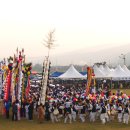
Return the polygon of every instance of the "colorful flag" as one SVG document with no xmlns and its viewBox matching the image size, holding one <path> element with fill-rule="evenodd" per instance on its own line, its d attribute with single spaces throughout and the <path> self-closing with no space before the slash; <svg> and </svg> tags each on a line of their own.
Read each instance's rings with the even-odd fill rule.
<svg viewBox="0 0 130 130">
<path fill-rule="evenodd" d="M 91 67 L 87 67 L 87 80 L 86 91 L 86 95 L 88 95 L 89 94 L 92 81 L 92 79 L 93 69 Z"/>
</svg>

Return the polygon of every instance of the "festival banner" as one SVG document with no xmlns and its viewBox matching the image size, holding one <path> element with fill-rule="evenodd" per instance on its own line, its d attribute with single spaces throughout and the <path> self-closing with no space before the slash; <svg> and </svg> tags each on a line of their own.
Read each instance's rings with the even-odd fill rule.
<svg viewBox="0 0 130 130">
<path fill-rule="evenodd" d="M 28 77 L 28 81 L 26 89 L 26 98 L 30 97 L 29 96 L 30 88 L 30 77 Z"/>
<path fill-rule="evenodd" d="M 14 54 L 14 57 L 11 57 L 11 56 L 7 59 L 8 61 L 8 65 L 6 65 L 6 60 L 4 59 L 2 66 L 0 68 L 2 69 L 3 73 L 2 78 L 3 82 L 2 86 L 4 87 L 2 89 L 4 90 L 2 95 L 4 96 L 1 98 L 7 101 L 10 99 L 10 101 L 14 102 L 17 98 L 21 103 L 21 100 L 26 98 L 26 95 L 29 95 L 30 89 L 30 76 L 32 68 L 32 63 L 25 63 L 25 59 L 24 50 L 23 48 L 22 51 L 18 51 L 18 49 L 17 47 L 16 54 Z"/>
<path fill-rule="evenodd" d="M 86 96 L 89 94 L 92 81 L 92 77 L 93 71 L 92 67 L 87 67 L 87 79 L 86 92 Z"/>
<path fill-rule="evenodd" d="M 49 57 L 45 57 L 47 58 L 45 59 L 43 65 L 44 66 L 43 70 L 44 68 L 43 73 L 42 84 L 40 96 L 40 104 L 41 102 L 44 106 L 46 97 L 47 86 L 49 73 L 49 66 L 50 64 Z"/>
<path fill-rule="evenodd" d="M 10 92 L 11 82 L 11 76 L 12 74 L 10 70 L 9 69 L 8 75 L 7 75 L 5 84 L 4 89 L 4 100 L 7 101 L 8 101 L 10 97 L 8 96 L 10 96 Z"/>
</svg>

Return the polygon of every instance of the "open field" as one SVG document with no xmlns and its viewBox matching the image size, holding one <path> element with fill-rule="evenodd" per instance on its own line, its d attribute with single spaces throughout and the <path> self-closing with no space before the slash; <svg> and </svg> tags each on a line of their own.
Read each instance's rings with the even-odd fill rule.
<svg viewBox="0 0 130 130">
<path fill-rule="evenodd" d="M 130 89 L 119 89 L 124 93 L 126 93 L 129 97 L 130 93 Z M 113 89 L 112 92 L 116 92 L 117 89 Z"/>
<path fill-rule="evenodd" d="M 23 120 L 16 122 L 12 122 L 11 120 L 7 120 L 0 117 L 0 130 L 103 130 L 101 129 L 110 130 L 129 130 L 130 128 L 130 123 L 127 125 L 116 122 L 118 121 L 107 123 L 109 124 L 103 125 L 99 122 L 101 121 L 98 121 L 94 123 L 89 123 L 88 121 L 84 123 L 79 122 L 75 122 L 71 124 L 64 124 L 63 122 L 61 123 L 56 123 L 52 124 L 49 120 L 49 122 L 45 122 L 41 124 L 37 123 L 37 121 L 36 120 L 32 121 Z"/>
</svg>

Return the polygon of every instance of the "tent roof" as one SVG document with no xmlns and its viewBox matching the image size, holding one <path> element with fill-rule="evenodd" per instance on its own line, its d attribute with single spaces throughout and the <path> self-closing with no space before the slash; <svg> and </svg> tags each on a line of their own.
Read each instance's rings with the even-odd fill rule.
<svg viewBox="0 0 130 130">
<path fill-rule="evenodd" d="M 59 78 L 73 79 L 74 78 L 85 78 L 85 76 L 84 76 L 77 71 L 72 64 L 67 71 L 63 74 L 58 77 Z"/>
<path fill-rule="evenodd" d="M 102 66 L 104 65 L 100 65 L 99 69 L 106 75 L 107 75 L 111 72 L 109 67 L 106 65 Z"/>
<path fill-rule="evenodd" d="M 96 78 L 102 78 L 106 75 L 101 71 L 103 70 L 100 70 L 96 65 L 92 68 L 94 69 L 94 73 Z"/>
<path fill-rule="evenodd" d="M 130 75 L 130 71 L 126 66 L 125 64 L 122 68 L 128 75 Z"/>
<path fill-rule="evenodd" d="M 107 77 L 119 78 L 128 77 L 128 74 L 122 69 L 120 65 L 118 65 L 114 71 L 107 75 Z"/>
<path fill-rule="evenodd" d="M 102 65 L 100 65 L 99 68 L 101 71 L 104 71 L 104 66 Z"/>
</svg>

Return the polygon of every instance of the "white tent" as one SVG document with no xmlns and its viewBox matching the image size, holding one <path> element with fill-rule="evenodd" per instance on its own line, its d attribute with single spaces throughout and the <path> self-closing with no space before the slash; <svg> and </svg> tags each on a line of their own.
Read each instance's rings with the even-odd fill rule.
<svg viewBox="0 0 130 130">
<path fill-rule="evenodd" d="M 58 77 L 58 78 L 67 79 L 77 79 L 75 78 L 79 79 L 84 78 L 86 77 L 84 76 L 77 71 L 72 64 L 69 69 L 63 74 Z"/>
<path fill-rule="evenodd" d="M 101 71 L 103 70 L 100 70 L 95 64 L 93 68 L 94 69 L 94 73 L 96 78 L 101 78 L 105 77 L 105 74 Z"/>
<path fill-rule="evenodd" d="M 103 73 L 104 70 L 104 66 L 102 65 L 100 65 L 99 68 Z"/>
<path fill-rule="evenodd" d="M 113 71 L 116 69 L 112 68 L 110 70 L 111 72 L 115 72 Z"/>
<path fill-rule="evenodd" d="M 126 66 L 125 64 L 122 68 L 130 77 L 130 71 Z"/>
<path fill-rule="evenodd" d="M 102 66 L 104 65 L 100 65 L 99 69 L 106 75 L 110 74 L 111 71 L 109 67 L 106 65 Z"/>
<path fill-rule="evenodd" d="M 106 77 L 111 78 L 116 80 L 120 79 L 124 80 L 127 79 L 128 75 L 121 67 L 122 66 L 118 65 L 115 70 L 110 72 Z"/>
</svg>

